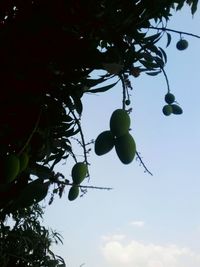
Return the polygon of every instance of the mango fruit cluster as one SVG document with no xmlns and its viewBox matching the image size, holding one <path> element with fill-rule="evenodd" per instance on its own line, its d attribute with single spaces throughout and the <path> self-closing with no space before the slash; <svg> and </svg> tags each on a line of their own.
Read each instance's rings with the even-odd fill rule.
<svg viewBox="0 0 200 267">
<path fill-rule="evenodd" d="M 130 124 L 130 118 L 128 112 L 123 109 L 116 109 L 112 114 L 110 120 L 110 130 L 104 131 L 98 135 L 98 136 L 95 141 L 95 153 L 100 156 L 105 154 L 112 150 L 115 147 L 116 152 L 118 157 L 122 163 L 127 164 L 131 163 L 133 160 L 135 156 L 136 152 L 136 146 L 134 138 L 133 138 L 129 132 Z"/>
<path fill-rule="evenodd" d="M 183 113 L 183 112 L 182 108 L 176 103 L 175 105 L 175 97 L 172 93 L 168 92 L 165 96 L 165 101 L 167 104 L 163 107 L 162 111 L 165 116 L 168 116 L 172 114 L 179 115 Z"/>
<path fill-rule="evenodd" d="M 87 164 L 83 162 L 77 162 L 73 167 L 71 173 L 72 178 L 73 182 L 73 184 L 70 189 L 68 195 L 68 199 L 71 201 L 75 200 L 78 197 L 79 193 L 79 186 L 83 181 L 86 177 L 88 173 L 88 171 Z"/>
</svg>

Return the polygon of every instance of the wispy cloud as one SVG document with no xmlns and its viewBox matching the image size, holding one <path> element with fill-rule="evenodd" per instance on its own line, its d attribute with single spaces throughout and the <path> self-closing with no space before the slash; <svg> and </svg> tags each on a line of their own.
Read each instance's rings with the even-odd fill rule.
<svg viewBox="0 0 200 267">
<path fill-rule="evenodd" d="M 137 220 L 139 221 L 134 221 L 130 222 L 130 225 L 137 227 L 142 227 L 146 224 L 145 223 L 144 221 Z"/>
<path fill-rule="evenodd" d="M 147 244 L 134 240 L 124 244 L 124 239 L 123 242 L 119 241 L 113 239 L 104 243 L 102 250 L 103 255 L 106 262 L 110 267 L 133 267 L 131 266 L 140 267 L 187 267 L 200 267 L 200 254 L 195 253 L 191 249 L 177 246 L 173 244 L 171 245 L 155 244 L 151 243 Z"/>
</svg>

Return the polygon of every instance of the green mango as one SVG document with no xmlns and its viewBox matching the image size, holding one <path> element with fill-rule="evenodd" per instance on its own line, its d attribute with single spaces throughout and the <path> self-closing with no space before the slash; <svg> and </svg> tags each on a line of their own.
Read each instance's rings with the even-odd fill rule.
<svg viewBox="0 0 200 267">
<path fill-rule="evenodd" d="M 170 106 L 172 106 L 172 113 L 176 115 L 179 115 L 183 113 L 183 111 L 181 107 L 178 105 L 174 104 Z"/>
<path fill-rule="evenodd" d="M 131 163 L 133 160 L 135 156 L 136 152 L 136 145 L 134 140 L 130 133 L 128 133 L 115 139 L 115 146 L 116 152 L 118 156 L 122 163 L 127 164 Z"/>
<path fill-rule="evenodd" d="M 72 174 L 72 179 L 74 184 L 80 184 L 85 178 L 88 172 L 87 164 L 86 164 L 83 162 L 79 162 L 75 164 L 72 169 L 71 176 Z"/>
<path fill-rule="evenodd" d="M 114 146 L 114 137 L 111 131 L 105 131 L 100 134 L 99 135 L 95 141 L 95 153 L 99 156 L 103 155 L 109 152 Z"/>
<path fill-rule="evenodd" d="M 121 109 L 116 109 L 112 114 L 110 120 L 110 126 L 111 132 L 112 132 L 114 136 L 118 137 L 122 136 L 128 132 L 129 131 L 130 123 L 130 118 L 128 114 L 125 110 Z"/>
<path fill-rule="evenodd" d="M 165 105 L 162 110 L 163 114 L 166 116 L 168 116 L 172 114 L 173 110 L 171 105 Z"/>
<path fill-rule="evenodd" d="M 175 96 L 171 93 L 167 93 L 165 96 L 165 102 L 169 104 L 172 104 L 175 100 Z"/>
<path fill-rule="evenodd" d="M 79 193 L 79 187 L 75 186 L 72 186 L 69 191 L 68 196 L 69 201 L 73 201 L 74 200 L 78 197 Z"/>
<path fill-rule="evenodd" d="M 28 166 L 29 158 L 28 154 L 25 152 L 23 153 L 19 156 L 20 166 L 20 172 L 24 171 L 27 167 Z"/>
<path fill-rule="evenodd" d="M 176 47 L 178 50 L 183 50 L 187 49 L 188 45 L 189 45 L 187 40 L 183 39 L 181 39 L 177 42 Z"/>
<path fill-rule="evenodd" d="M 4 173 L 5 181 L 7 182 L 11 182 L 16 178 L 19 173 L 20 169 L 20 163 L 19 159 L 16 155 L 12 154 L 6 156 L 3 166 L 4 170 L 3 175 Z"/>
</svg>

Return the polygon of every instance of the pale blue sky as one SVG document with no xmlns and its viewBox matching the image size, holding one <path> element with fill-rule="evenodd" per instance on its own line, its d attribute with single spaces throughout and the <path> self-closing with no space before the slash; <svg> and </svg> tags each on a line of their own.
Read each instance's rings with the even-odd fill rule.
<svg viewBox="0 0 200 267">
<path fill-rule="evenodd" d="M 131 99 L 133 106 L 131 132 L 137 142 L 137 149 L 141 154 L 146 165 L 153 172 L 153 176 L 146 174 L 137 160 L 129 165 L 122 165 L 116 155 L 114 150 L 102 157 L 98 157 L 92 152 L 89 159 L 91 164 L 90 170 L 91 178 L 89 185 L 114 187 L 113 191 L 91 190 L 84 197 L 72 202 L 67 201 L 67 191 L 61 200 L 57 199 L 46 211 L 45 223 L 62 234 L 64 238 L 64 245 L 55 247 L 55 251 L 66 259 L 67 266 L 77 267 L 84 263 L 89 267 L 181 267 L 199 267 L 200 261 L 200 176 L 199 172 L 200 160 L 199 154 L 200 148 L 200 127 L 199 123 L 200 113 L 200 93 L 199 89 L 200 79 L 199 67 L 200 57 L 199 51 L 200 39 L 184 36 L 189 42 L 188 50 L 178 51 L 175 47 L 179 38 L 177 34 L 172 34 L 172 43 L 166 50 L 168 57 L 166 70 L 170 83 L 171 90 L 185 112 L 180 116 L 165 117 L 162 113 L 162 108 L 164 104 L 164 96 L 167 90 L 163 75 L 152 77 L 143 74 L 138 78 L 132 80 L 133 90 Z M 121 86 L 119 84 L 108 92 L 101 94 L 84 96 L 83 129 L 85 133 L 86 140 L 94 139 L 101 132 L 109 128 L 109 117 L 115 109 L 121 107 Z M 188 8 L 176 14 L 168 25 L 169 28 L 200 34 L 200 11 L 193 19 Z M 70 174 L 71 165 L 69 163 L 58 167 L 67 178 Z M 165 46 L 165 39 L 160 45 Z"/>
</svg>

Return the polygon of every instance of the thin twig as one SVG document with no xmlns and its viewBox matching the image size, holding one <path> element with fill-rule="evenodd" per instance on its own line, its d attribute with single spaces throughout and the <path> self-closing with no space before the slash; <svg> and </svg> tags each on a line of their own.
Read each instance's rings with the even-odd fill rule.
<svg viewBox="0 0 200 267">
<path fill-rule="evenodd" d="M 175 30 L 169 28 L 161 27 L 155 27 L 151 26 L 147 28 L 152 29 L 153 29 L 165 31 L 172 32 L 180 34 L 182 34 L 190 36 L 197 38 L 199 38 L 200 40 L 200 36 L 198 35 L 186 32 Z"/>
<path fill-rule="evenodd" d="M 77 187 L 81 188 L 92 189 L 107 190 L 113 190 L 113 188 L 109 187 L 92 186 L 82 185 L 78 184 L 80 185 L 76 185 Z M 70 183 L 62 181 L 56 181 L 57 184 L 62 185 L 73 186 L 75 185 L 74 183 Z"/>
<path fill-rule="evenodd" d="M 122 83 L 122 88 L 123 92 L 122 90 L 123 94 L 122 107 L 122 109 L 126 110 L 125 109 L 125 105 L 126 91 L 126 86 L 124 81 L 124 77 L 121 75 L 119 75 L 120 79 Z"/>
<path fill-rule="evenodd" d="M 167 90 L 169 94 L 170 91 L 170 87 L 168 78 L 163 66 L 161 66 L 161 65 L 154 57 L 154 60 L 159 66 L 165 78 L 167 86 Z"/>
<path fill-rule="evenodd" d="M 79 185 L 80 188 L 93 189 L 106 190 L 112 190 L 114 189 L 109 187 L 105 187 L 91 186 L 87 186 Z"/>
<path fill-rule="evenodd" d="M 141 157 L 137 151 L 136 150 L 136 154 L 140 162 L 144 168 L 146 172 L 148 172 L 152 177 L 153 175 L 148 169 L 144 163 Z"/>
</svg>

